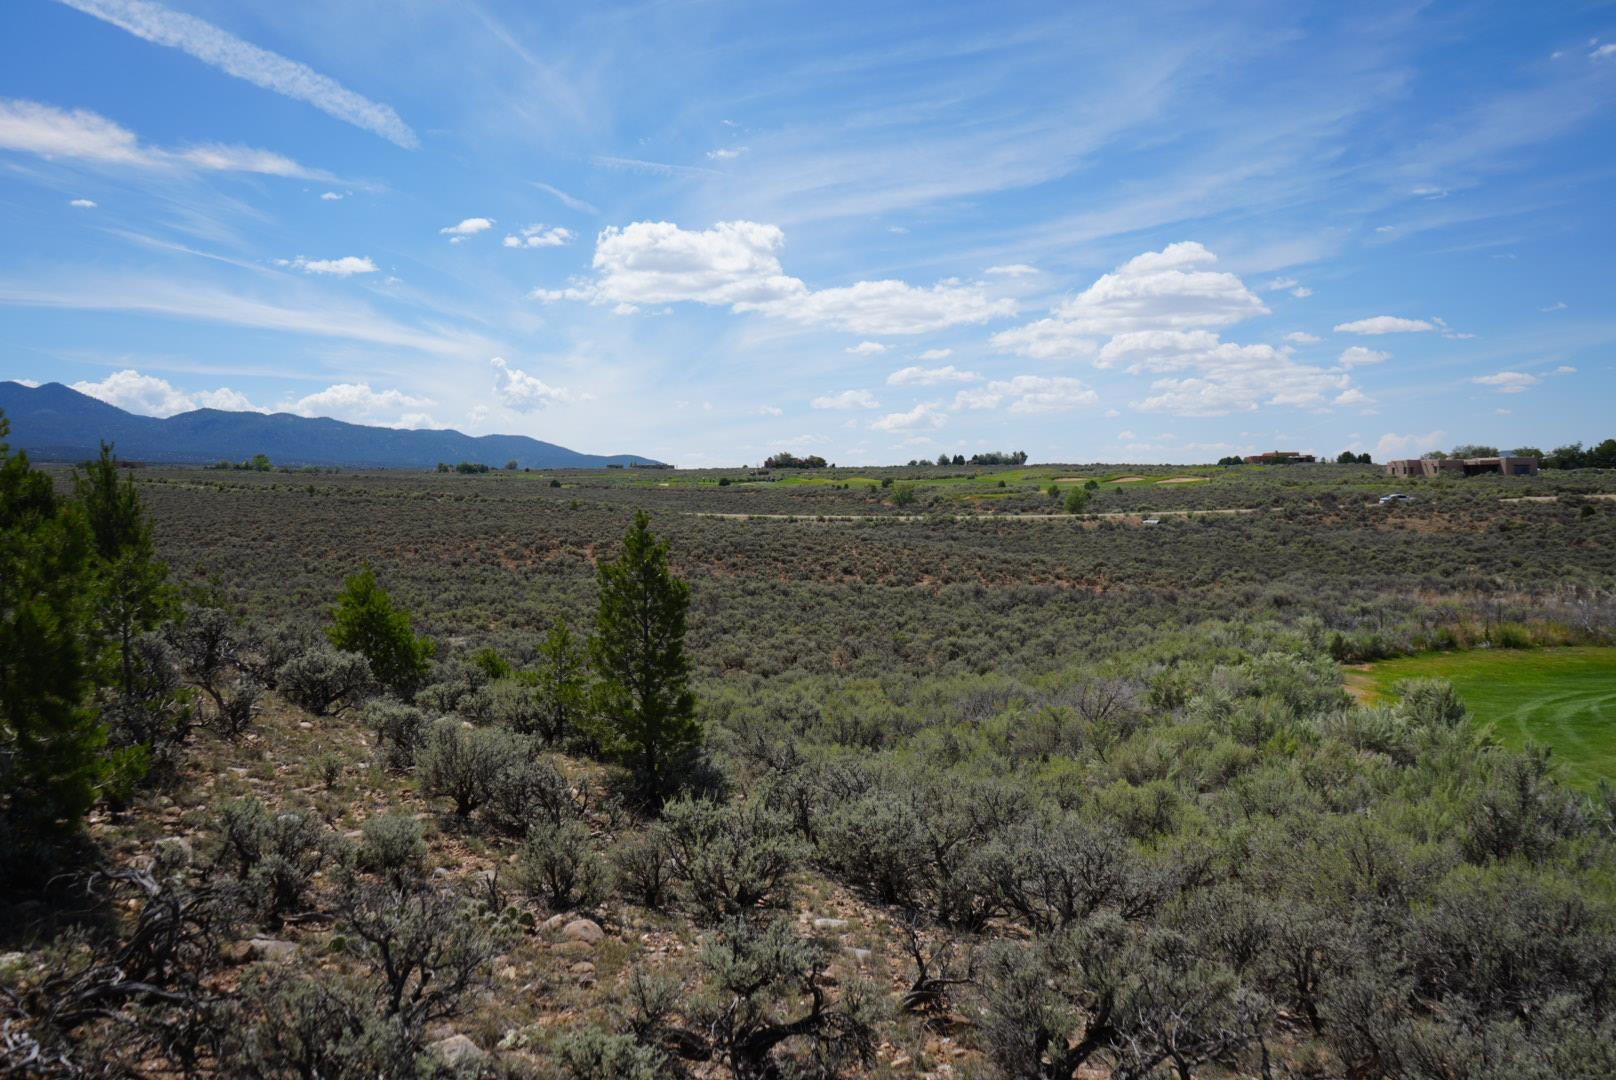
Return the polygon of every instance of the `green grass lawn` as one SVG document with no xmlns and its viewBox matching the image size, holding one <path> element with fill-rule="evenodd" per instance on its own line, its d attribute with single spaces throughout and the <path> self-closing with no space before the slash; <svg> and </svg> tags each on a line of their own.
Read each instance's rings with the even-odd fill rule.
<svg viewBox="0 0 1616 1080">
<path fill-rule="evenodd" d="M 1402 679 L 1432 677 L 1450 680 L 1478 722 L 1491 727 L 1502 744 L 1518 748 L 1530 741 L 1550 748 L 1571 782 L 1590 788 L 1601 778 L 1616 780 L 1616 649 L 1594 646 L 1522 650 L 1472 650 L 1383 661 L 1351 674 L 1360 694 L 1368 700 L 1388 700 L 1396 682 Z"/>
</svg>

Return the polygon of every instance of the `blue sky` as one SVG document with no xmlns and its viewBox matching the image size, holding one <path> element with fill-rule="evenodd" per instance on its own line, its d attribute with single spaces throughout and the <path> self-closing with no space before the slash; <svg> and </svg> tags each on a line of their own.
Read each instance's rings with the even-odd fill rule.
<svg viewBox="0 0 1616 1080">
<path fill-rule="evenodd" d="M 1024 448 L 1037 460 L 1194 461 L 1278 447 L 1402 456 L 1463 441 L 1546 445 L 1615 435 L 1616 4 L 1423 4 L 548 4 L 423 0 L 318 3 L 257 0 L 9 0 L 0 14 L 0 378 L 64 381 L 134 411 L 161 415 L 201 406 L 284 410 L 375 423 L 528 434 L 590 452 L 640 452 L 687 466 L 741 464 L 785 448 L 851 464 Z"/>
</svg>

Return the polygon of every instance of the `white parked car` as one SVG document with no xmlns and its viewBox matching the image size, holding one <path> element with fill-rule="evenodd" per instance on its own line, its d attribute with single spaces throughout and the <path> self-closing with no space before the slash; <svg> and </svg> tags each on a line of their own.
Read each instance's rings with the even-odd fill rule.
<svg viewBox="0 0 1616 1080">
<path fill-rule="evenodd" d="M 1410 502 L 1415 501 L 1413 496 L 1403 493 L 1391 493 L 1380 497 L 1379 501 L 1382 505 L 1399 502 Z"/>
</svg>

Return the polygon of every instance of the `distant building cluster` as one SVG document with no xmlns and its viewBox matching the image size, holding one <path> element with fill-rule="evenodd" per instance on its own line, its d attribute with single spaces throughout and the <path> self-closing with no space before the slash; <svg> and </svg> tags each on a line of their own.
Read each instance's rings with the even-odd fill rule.
<svg viewBox="0 0 1616 1080">
<path fill-rule="evenodd" d="M 1389 476 L 1405 478 L 1422 478 L 1463 477 L 1492 474 L 1518 476 L 1533 476 L 1539 473 L 1541 459 L 1534 457 L 1503 455 L 1491 457 L 1459 458 L 1451 457 L 1392 460 L 1385 465 Z"/>
<path fill-rule="evenodd" d="M 1314 463 L 1316 459 L 1315 455 L 1292 451 L 1271 451 L 1262 454 L 1246 456 L 1242 460 L 1247 464 L 1283 464 Z"/>
</svg>

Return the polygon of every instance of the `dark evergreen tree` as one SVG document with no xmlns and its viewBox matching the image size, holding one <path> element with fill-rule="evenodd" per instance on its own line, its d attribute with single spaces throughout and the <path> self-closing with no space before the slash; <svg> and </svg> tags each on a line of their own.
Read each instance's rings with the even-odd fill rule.
<svg viewBox="0 0 1616 1080">
<path fill-rule="evenodd" d="M 140 635 L 161 625 L 175 611 L 175 596 L 167 581 L 167 566 L 156 558 L 150 522 L 132 478 L 120 476 L 112 446 L 103 442 L 98 460 L 84 464 L 82 472 L 74 476 L 75 493 L 82 506 L 94 542 L 98 587 L 93 591 L 97 624 L 109 647 L 108 666 L 116 666 L 116 694 L 121 704 L 139 695 L 136 644 Z"/>
<path fill-rule="evenodd" d="M 700 745 L 702 732 L 694 713 L 694 697 L 689 688 L 689 664 L 683 647 L 690 594 L 688 583 L 672 575 L 667 564 L 668 544 L 651 536 L 648 515 L 641 510 L 627 534 L 623 556 L 598 568 L 599 602 L 596 633 L 589 646 L 597 678 L 597 703 L 613 745 L 607 747 L 623 754 L 633 765 L 640 794 L 648 806 L 659 808 L 671 788 L 671 771 Z"/>
<path fill-rule="evenodd" d="M 371 675 L 381 684 L 406 697 L 412 695 L 425 681 L 436 646 L 431 638 L 414 634 L 409 613 L 394 606 L 388 593 L 380 587 L 374 569 L 367 563 L 360 572 L 346 579 L 333 614 L 336 623 L 326 631 L 330 641 L 337 649 L 362 655 L 369 661 Z"/>
<path fill-rule="evenodd" d="M 538 704 L 540 714 L 539 733 L 547 744 L 553 744 L 578 727 L 585 713 L 587 701 L 586 657 L 582 644 L 575 639 L 564 620 L 558 619 L 539 646 L 535 673 Z"/>
<path fill-rule="evenodd" d="M 14 839 L 0 839 L 0 849 L 11 847 L 15 839 L 71 831 L 89 810 L 110 767 L 103 753 L 107 735 L 89 702 L 93 688 L 92 605 L 95 543 L 81 508 L 58 498 L 50 478 L 32 468 L 25 453 L 10 454 L 8 445 L 0 441 L 0 822 Z M 9 432 L 9 424 L 0 416 L 0 440 Z"/>
</svg>

